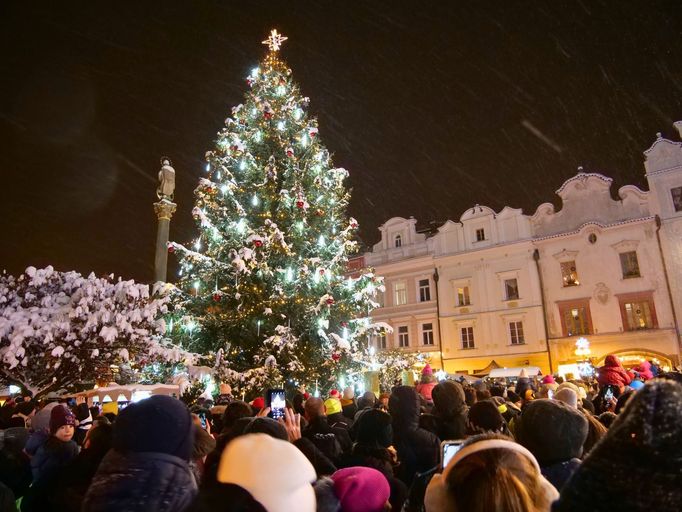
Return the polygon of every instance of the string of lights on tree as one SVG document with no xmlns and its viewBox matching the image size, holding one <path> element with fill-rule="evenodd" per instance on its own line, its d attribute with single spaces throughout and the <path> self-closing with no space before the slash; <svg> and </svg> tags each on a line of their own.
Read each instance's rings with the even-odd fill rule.
<svg viewBox="0 0 682 512">
<path fill-rule="evenodd" d="M 273 30 L 264 43 L 270 49 L 263 61 L 246 76 L 247 91 L 243 103 L 234 107 L 218 137 L 214 149 L 206 153 L 205 177 L 199 180 L 192 213 L 199 227 L 198 236 L 188 245 L 171 242 L 168 249 L 180 258 L 177 305 L 171 330 L 184 346 L 193 351 L 215 354 L 215 364 L 223 378 L 249 392 L 277 381 L 327 388 L 366 369 L 364 360 L 370 336 L 386 325 L 373 325 L 368 313 L 377 305 L 373 299 L 378 291 L 383 291 L 383 281 L 368 271 L 351 278 L 346 275 L 348 256 L 357 250 L 357 221 L 345 215 L 350 195 L 344 184 L 348 171 L 333 166 L 331 156 L 320 140 L 317 120 L 308 114 L 309 98 L 302 96 L 289 68 L 279 57 L 280 46 L 287 39 Z"/>
</svg>

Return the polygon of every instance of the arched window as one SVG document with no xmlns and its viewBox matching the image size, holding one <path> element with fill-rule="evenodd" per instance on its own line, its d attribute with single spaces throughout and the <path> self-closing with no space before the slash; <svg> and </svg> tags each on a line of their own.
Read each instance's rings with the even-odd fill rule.
<svg viewBox="0 0 682 512">
<path fill-rule="evenodd" d="M 398 235 L 396 235 L 394 239 L 395 247 L 397 248 L 402 246 L 402 237 L 399 233 Z"/>
</svg>

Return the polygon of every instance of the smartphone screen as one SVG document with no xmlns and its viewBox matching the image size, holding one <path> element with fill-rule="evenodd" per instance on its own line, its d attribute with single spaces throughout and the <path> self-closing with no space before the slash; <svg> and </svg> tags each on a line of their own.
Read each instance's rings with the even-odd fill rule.
<svg viewBox="0 0 682 512">
<path fill-rule="evenodd" d="M 284 389 L 268 389 L 266 396 L 266 403 L 265 405 L 271 409 L 268 416 L 274 419 L 279 419 L 284 417 L 284 411 L 286 407 L 285 393 Z"/>
<path fill-rule="evenodd" d="M 207 426 L 207 422 L 206 417 L 204 413 L 199 413 L 198 415 L 200 420 L 201 428 L 205 430 Z"/>
<path fill-rule="evenodd" d="M 549 399 L 553 399 L 554 395 L 554 393 L 551 389 L 549 390 L 548 391 L 548 397 Z"/>
<path fill-rule="evenodd" d="M 462 445 L 463 440 L 450 440 L 441 442 L 441 469 L 444 469 L 448 464 L 454 455 L 458 452 Z"/>
<path fill-rule="evenodd" d="M 66 402 L 67 404 L 67 406 L 72 407 L 76 406 L 76 399 L 74 398 L 68 398 Z"/>
<path fill-rule="evenodd" d="M 604 397 L 606 401 L 610 401 L 613 397 L 613 391 L 610 389 L 608 389 L 605 394 Z"/>
</svg>

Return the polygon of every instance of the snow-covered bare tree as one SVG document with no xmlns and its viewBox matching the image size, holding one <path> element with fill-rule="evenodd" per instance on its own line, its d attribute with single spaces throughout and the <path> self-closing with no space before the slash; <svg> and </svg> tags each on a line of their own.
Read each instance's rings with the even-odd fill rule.
<svg viewBox="0 0 682 512">
<path fill-rule="evenodd" d="M 113 276 L 99 278 L 92 274 L 86 277 L 76 272 L 59 272 L 49 266 L 43 269 L 27 268 L 24 274 L 17 277 L 5 274 L 0 277 L 0 383 L 18 385 L 38 396 L 53 390 L 80 387 L 94 384 L 96 380 L 109 377 L 112 365 L 124 365 L 136 370 L 158 363 L 192 363 L 192 354 L 171 345 L 166 340 L 163 316 L 168 310 L 169 294 L 166 288 L 158 288 L 150 291 L 150 287 L 133 281 L 114 281 Z"/>
</svg>

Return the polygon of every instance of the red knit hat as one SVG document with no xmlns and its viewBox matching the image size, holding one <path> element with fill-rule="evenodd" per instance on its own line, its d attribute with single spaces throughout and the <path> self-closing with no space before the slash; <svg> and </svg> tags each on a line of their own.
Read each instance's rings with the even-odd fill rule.
<svg viewBox="0 0 682 512">
<path fill-rule="evenodd" d="M 329 394 L 329 397 L 332 398 L 336 398 L 340 399 L 341 397 L 339 390 L 335 389 L 332 389 Z"/>
<path fill-rule="evenodd" d="M 264 408 L 265 406 L 265 402 L 263 397 L 257 397 L 251 402 L 251 406 L 259 410 Z"/>
<path fill-rule="evenodd" d="M 51 434 L 55 434 L 61 426 L 68 425 L 76 426 L 76 419 L 73 413 L 67 408 L 62 405 L 58 405 L 52 409 L 50 416 L 50 420 L 49 425 Z"/>
<path fill-rule="evenodd" d="M 334 491 L 341 504 L 341 509 L 345 512 L 382 512 L 390 495 L 390 486 L 385 476 L 376 469 L 365 467 L 350 467 L 336 471 L 331 477 L 334 483 Z"/>
</svg>

